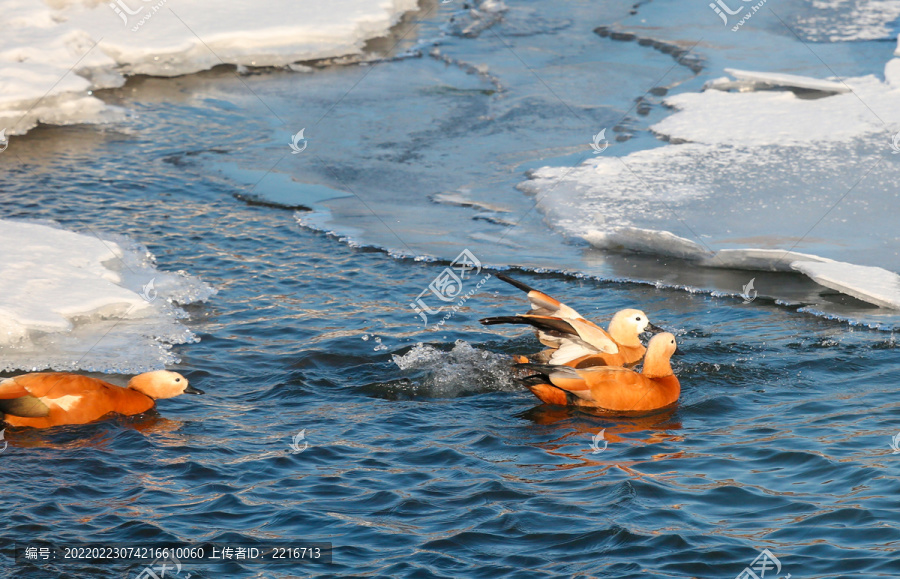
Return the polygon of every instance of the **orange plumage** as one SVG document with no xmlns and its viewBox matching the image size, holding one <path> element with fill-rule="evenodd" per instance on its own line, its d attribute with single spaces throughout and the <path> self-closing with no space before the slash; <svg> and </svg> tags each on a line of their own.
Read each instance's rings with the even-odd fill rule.
<svg viewBox="0 0 900 579">
<path fill-rule="evenodd" d="M 34 373 L 22 375 L 0 381 L 0 411 L 5 422 L 13 426 L 26 426 L 42 428 L 68 424 L 83 424 L 97 420 L 108 414 L 134 415 L 145 412 L 154 407 L 156 399 L 169 398 L 185 393 L 202 394 L 200 390 L 190 386 L 186 378 L 175 372 L 155 371 L 134 376 L 126 389 L 98 379 L 71 373 Z"/>
<path fill-rule="evenodd" d="M 538 374 L 521 379 L 539 399 L 548 404 L 592 407 L 615 411 L 647 411 L 666 407 L 677 401 L 680 394 L 680 384 L 671 367 L 670 359 L 676 348 L 674 336 L 669 333 L 662 333 L 653 337 L 650 341 L 642 372 L 638 373 L 626 368 L 602 367 L 579 369 L 563 366 L 552 366 L 521 363 L 521 367 L 537 370 Z"/>
<path fill-rule="evenodd" d="M 550 349 L 541 353 L 538 358 L 552 365 L 563 365 L 578 368 L 601 366 L 613 366 L 618 367 L 635 365 L 643 358 L 646 350 L 640 340 L 640 334 L 646 331 L 655 332 L 663 331 L 651 323 L 644 312 L 634 309 L 625 309 L 616 313 L 610 323 L 609 332 L 581 316 L 578 312 L 546 294 L 499 273 L 498 278 L 526 292 L 531 305 L 531 313 L 513 316 L 485 318 L 480 321 L 484 325 L 505 324 L 527 324 L 536 328 L 539 340 Z"/>
</svg>

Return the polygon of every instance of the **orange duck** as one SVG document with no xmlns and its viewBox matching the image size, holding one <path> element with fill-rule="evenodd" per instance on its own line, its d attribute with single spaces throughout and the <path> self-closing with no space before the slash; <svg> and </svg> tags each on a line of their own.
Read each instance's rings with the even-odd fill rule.
<svg viewBox="0 0 900 579">
<path fill-rule="evenodd" d="M 582 406 L 614 411 L 649 411 L 666 407 L 677 401 L 680 394 L 680 384 L 671 367 L 670 360 L 676 349 L 675 337 L 670 333 L 665 332 L 655 335 L 650 341 L 641 373 L 626 368 L 602 367 L 579 369 L 563 366 L 555 366 L 525 363 L 517 366 L 537 371 L 537 373 L 521 379 L 540 400 L 548 404 Z"/>
<path fill-rule="evenodd" d="M 157 399 L 170 398 L 183 394 L 204 394 L 201 390 L 190 386 L 187 379 L 175 372 L 161 370 L 141 374 L 133 377 L 125 388 L 98 379 L 71 373 L 29 373 L 0 381 L 0 417 L 11 426 L 27 426 L 41 428 L 64 425 L 89 423 L 111 413 L 126 415 L 140 414 L 153 408 Z"/>
<path fill-rule="evenodd" d="M 610 323 L 608 332 L 582 317 L 578 312 L 546 294 L 499 273 L 498 278 L 526 292 L 532 307 L 530 314 L 487 318 L 480 320 L 483 325 L 507 324 L 526 324 L 537 328 L 539 340 L 551 349 L 537 354 L 537 359 L 553 365 L 564 365 L 577 368 L 597 366 L 611 366 L 618 367 L 635 365 L 643 358 L 646 350 L 640 340 L 640 334 L 647 332 L 661 332 L 662 329 L 652 324 L 644 312 L 634 309 L 625 309 L 616 313 Z M 518 362 L 528 362 L 526 357 L 517 357 Z"/>
</svg>

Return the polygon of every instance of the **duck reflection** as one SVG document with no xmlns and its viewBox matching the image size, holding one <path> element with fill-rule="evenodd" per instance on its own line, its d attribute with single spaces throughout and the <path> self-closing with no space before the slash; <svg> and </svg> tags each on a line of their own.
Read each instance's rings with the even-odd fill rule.
<svg viewBox="0 0 900 579">
<path fill-rule="evenodd" d="M 585 465 L 614 466 L 635 474 L 627 465 L 645 461 L 641 460 L 622 460 L 621 453 L 607 454 L 609 448 L 616 445 L 642 446 L 681 442 L 684 438 L 678 433 L 683 425 L 673 417 L 678 406 L 674 405 L 652 413 L 613 413 L 599 409 L 545 405 L 539 405 L 521 413 L 520 417 L 542 426 L 553 427 L 560 435 L 537 444 L 550 454 L 571 459 L 558 467 L 563 469 L 579 467 Z M 650 460 L 655 461 L 681 457 L 683 452 L 654 454 Z"/>
<path fill-rule="evenodd" d="M 119 416 L 112 416 L 108 419 L 82 425 L 72 425 L 58 426 L 51 429 L 37 429 L 26 427 L 13 427 L 7 426 L 3 429 L 6 442 L 10 450 L 17 448 L 39 448 L 59 450 L 69 450 L 83 448 L 92 448 L 102 450 L 108 450 L 110 441 L 116 436 L 116 431 L 123 428 L 132 429 L 145 435 L 158 435 L 176 432 L 183 426 L 183 422 L 166 418 L 153 410 L 142 414 L 127 417 Z M 160 443 L 165 445 L 165 436 Z"/>
</svg>

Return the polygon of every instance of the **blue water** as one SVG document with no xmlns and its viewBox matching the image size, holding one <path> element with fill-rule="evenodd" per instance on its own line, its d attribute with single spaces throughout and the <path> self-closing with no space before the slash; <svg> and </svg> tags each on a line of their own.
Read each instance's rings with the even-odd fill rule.
<svg viewBox="0 0 900 579">
<path fill-rule="evenodd" d="M 127 233 L 151 248 L 162 270 L 186 270 L 220 290 L 208 303 L 189 306 L 189 326 L 201 341 L 176 347 L 182 361 L 175 368 L 208 394 L 160 401 L 157 414 L 49 430 L 7 429 L 2 464 L 0 563 L 3 577 L 135 577 L 141 566 L 101 564 L 16 565 L 9 555 L 14 542 L 325 541 L 335 544 L 332 565 L 190 564 L 182 572 L 196 578 L 342 576 L 409 577 L 735 577 L 766 547 L 793 577 L 900 577 L 898 459 L 889 445 L 900 427 L 895 399 L 897 346 L 893 333 L 832 321 L 762 297 L 752 302 L 677 289 L 529 271 L 512 272 L 598 321 L 636 304 L 677 335 L 682 353 L 673 363 L 684 390 L 676 408 L 649 416 L 618 418 L 545 406 L 512 380 L 507 355 L 539 349 L 531 333 L 515 328 L 484 328 L 477 319 L 525 310 L 522 293 L 492 278 L 445 325 L 424 327 L 408 305 L 447 264 L 400 258 L 298 225 L 294 211 L 243 202 L 236 179 L 265 150 L 285 153 L 258 131 L 270 123 L 232 77 L 220 71 L 181 79 L 136 79 L 122 92 L 108 94 L 140 112 L 132 127 L 40 128 L 2 157 L 0 210 L 5 218 L 53 218 L 69 229 Z M 467 245 L 468 237 L 434 233 L 430 222 L 443 214 L 447 231 L 471 233 L 470 209 L 431 204 L 444 209 L 416 222 L 409 207 L 397 231 L 435 237 L 451 258 Z M 595 259 L 551 234 L 537 218 L 524 223 L 520 241 L 535 238 L 569 268 Z M 409 164 L 387 154 L 377 162 L 362 148 L 360 183 L 399 182 Z M 426 162 L 422 179 L 478 179 L 488 168 Z M 839 305 L 847 299 L 785 274 L 767 274 L 801 296 L 814 292 Z M 298 86 L 297 77 L 268 73 L 248 78 L 288 94 Z M 407 59 L 380 69 L 388 82 L 393 65 L 420 73 L 434 63 Z M 370 218 L 356 202 L 332 209 L 359 213 L 359 232 L 370 232 Z M 440 98 L 463 106 L 474 94 L 440 91 Z M 497 187 L 510 195 L 517 171 L 513 163 Z M 302 430 L 309 447 L 294 454 L 289 444 Z M 603 431 L 608 448 L 594 453 L 592 437 Z M 494 265 L 517 250 L 507 246 L 490 255 Z M 631 256 L 615 263 L 620 267 L 652 265 Z M 599 11 L 585 29 L 615 20 Z M 329 68 L 323 75 L 358 75 L 357 69 Z M 615 3 L 616 14 L 627 14 L 631 4 Z M 349 155 L 340 175 L 354 171 Z M 356 141 L 332 137 L 349 149 Z"/>
</svg>

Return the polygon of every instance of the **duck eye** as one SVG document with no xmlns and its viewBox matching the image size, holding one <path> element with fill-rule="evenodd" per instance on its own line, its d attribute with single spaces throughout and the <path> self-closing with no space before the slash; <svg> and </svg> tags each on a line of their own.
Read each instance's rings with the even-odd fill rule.
<svg viewBox="0 0 900 579">
<path fill-rule="evenodd" d="M 181 378 L 176 378 L 175 381 L 176 383 L 181 381 Z"/>
<path fill-rule="evenodd" d="M 636 321 L 641 321 L 641 317 L 639 315 L 637 318 L 636 316 Z"/>
</svg>

